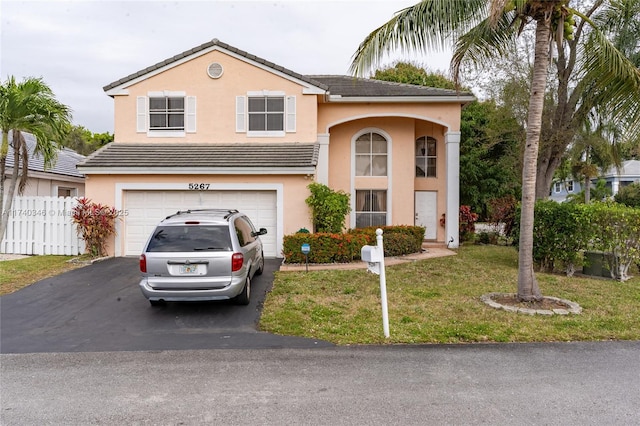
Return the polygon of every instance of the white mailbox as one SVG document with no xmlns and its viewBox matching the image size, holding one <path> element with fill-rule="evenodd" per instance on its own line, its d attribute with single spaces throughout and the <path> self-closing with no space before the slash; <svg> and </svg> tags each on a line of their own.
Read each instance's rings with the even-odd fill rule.
<svg viewBox="0 0 640 426">
<path fill-rule="evenodd" d="M 383 254 L 381 248 L 377 246 L 372 246 L 366 245 L 361 248 L 361 257 L 362 261 L 370 263 L 380 263 L 383 259 Z"/>
</svg>

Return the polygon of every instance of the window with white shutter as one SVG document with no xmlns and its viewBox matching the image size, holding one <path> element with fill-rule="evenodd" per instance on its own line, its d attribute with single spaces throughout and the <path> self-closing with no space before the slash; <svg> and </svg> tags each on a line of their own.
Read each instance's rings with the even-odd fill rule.
<svg viewBox="0 0 640 426">
<path fill-rule="evenodd" d="M 143 133 L 147 132 L 147 107 L 146 109 L 147 102 L 147 98 L 144 96 L 138 96 L 136 100 L 137 115 L 136 124 L 136 131 L 139 133 Z"/>
<path fill-rule="evenodd" d="M 188 96 L 186 99 L 186 132 L 191 133 L 196 133 L 196 96 Z"/>
<path fill-rule="evenodd" d="M 246 132 L 246 114 L 245 110 L 246 98 L 245 96 L 236 96 L 236 132 L 241 133 Z"/>
<path fill-rule="evenodd" d="M 286 132 L 290 133 L 292 132 L 296 132 L 296 96 L 286 96 Z"/>
</svg>

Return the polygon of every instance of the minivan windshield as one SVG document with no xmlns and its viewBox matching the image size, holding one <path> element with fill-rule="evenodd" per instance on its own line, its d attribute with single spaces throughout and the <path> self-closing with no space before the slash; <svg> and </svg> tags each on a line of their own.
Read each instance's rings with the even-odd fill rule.
<svg viewBox="0 0 640 426">
<path fill-rule="evenodd" d="M 204 225 L 176 225 L 172 226 L 160 226 L 156 228 L 150 240 L 146 252 L 197 252 L 220 251 L 230 251 L 232 247 L 228 226 Z"/>
</svg>

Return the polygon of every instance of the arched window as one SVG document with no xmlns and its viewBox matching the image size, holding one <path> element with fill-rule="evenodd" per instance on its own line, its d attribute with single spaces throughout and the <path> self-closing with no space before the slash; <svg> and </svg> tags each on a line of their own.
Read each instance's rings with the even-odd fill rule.
<svg viewBox="0 0 640 426">
<path fill-rule="evenodd" d="M 436 177 L 437 151 L 437 142 L 435 138 L 431 137 L 423 137 L 416 139 L 416 155 L 415 159 L 416 163 L 416 177 Z"/>
<path fill-rule="evenodd" d="M 371 132 L 367 132 L 358 137 L 355 142 L 355 176 L 387 176 L 387 154 L 388 146 L 387 139 L 379 133 Z"/>
</svg>

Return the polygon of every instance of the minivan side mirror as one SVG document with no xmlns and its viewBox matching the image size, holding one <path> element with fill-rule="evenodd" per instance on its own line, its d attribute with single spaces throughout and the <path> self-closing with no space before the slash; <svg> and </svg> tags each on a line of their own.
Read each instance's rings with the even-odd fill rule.
<svg viewBox="0 0 640 426">
<path fill-rule="evenodd" d="M 260 230 L 258 231 L 252 232 L 252 236 L 258 236 L 267 234 L 267 229 L 265 228 L 260 228 Z"/>
</svg>

